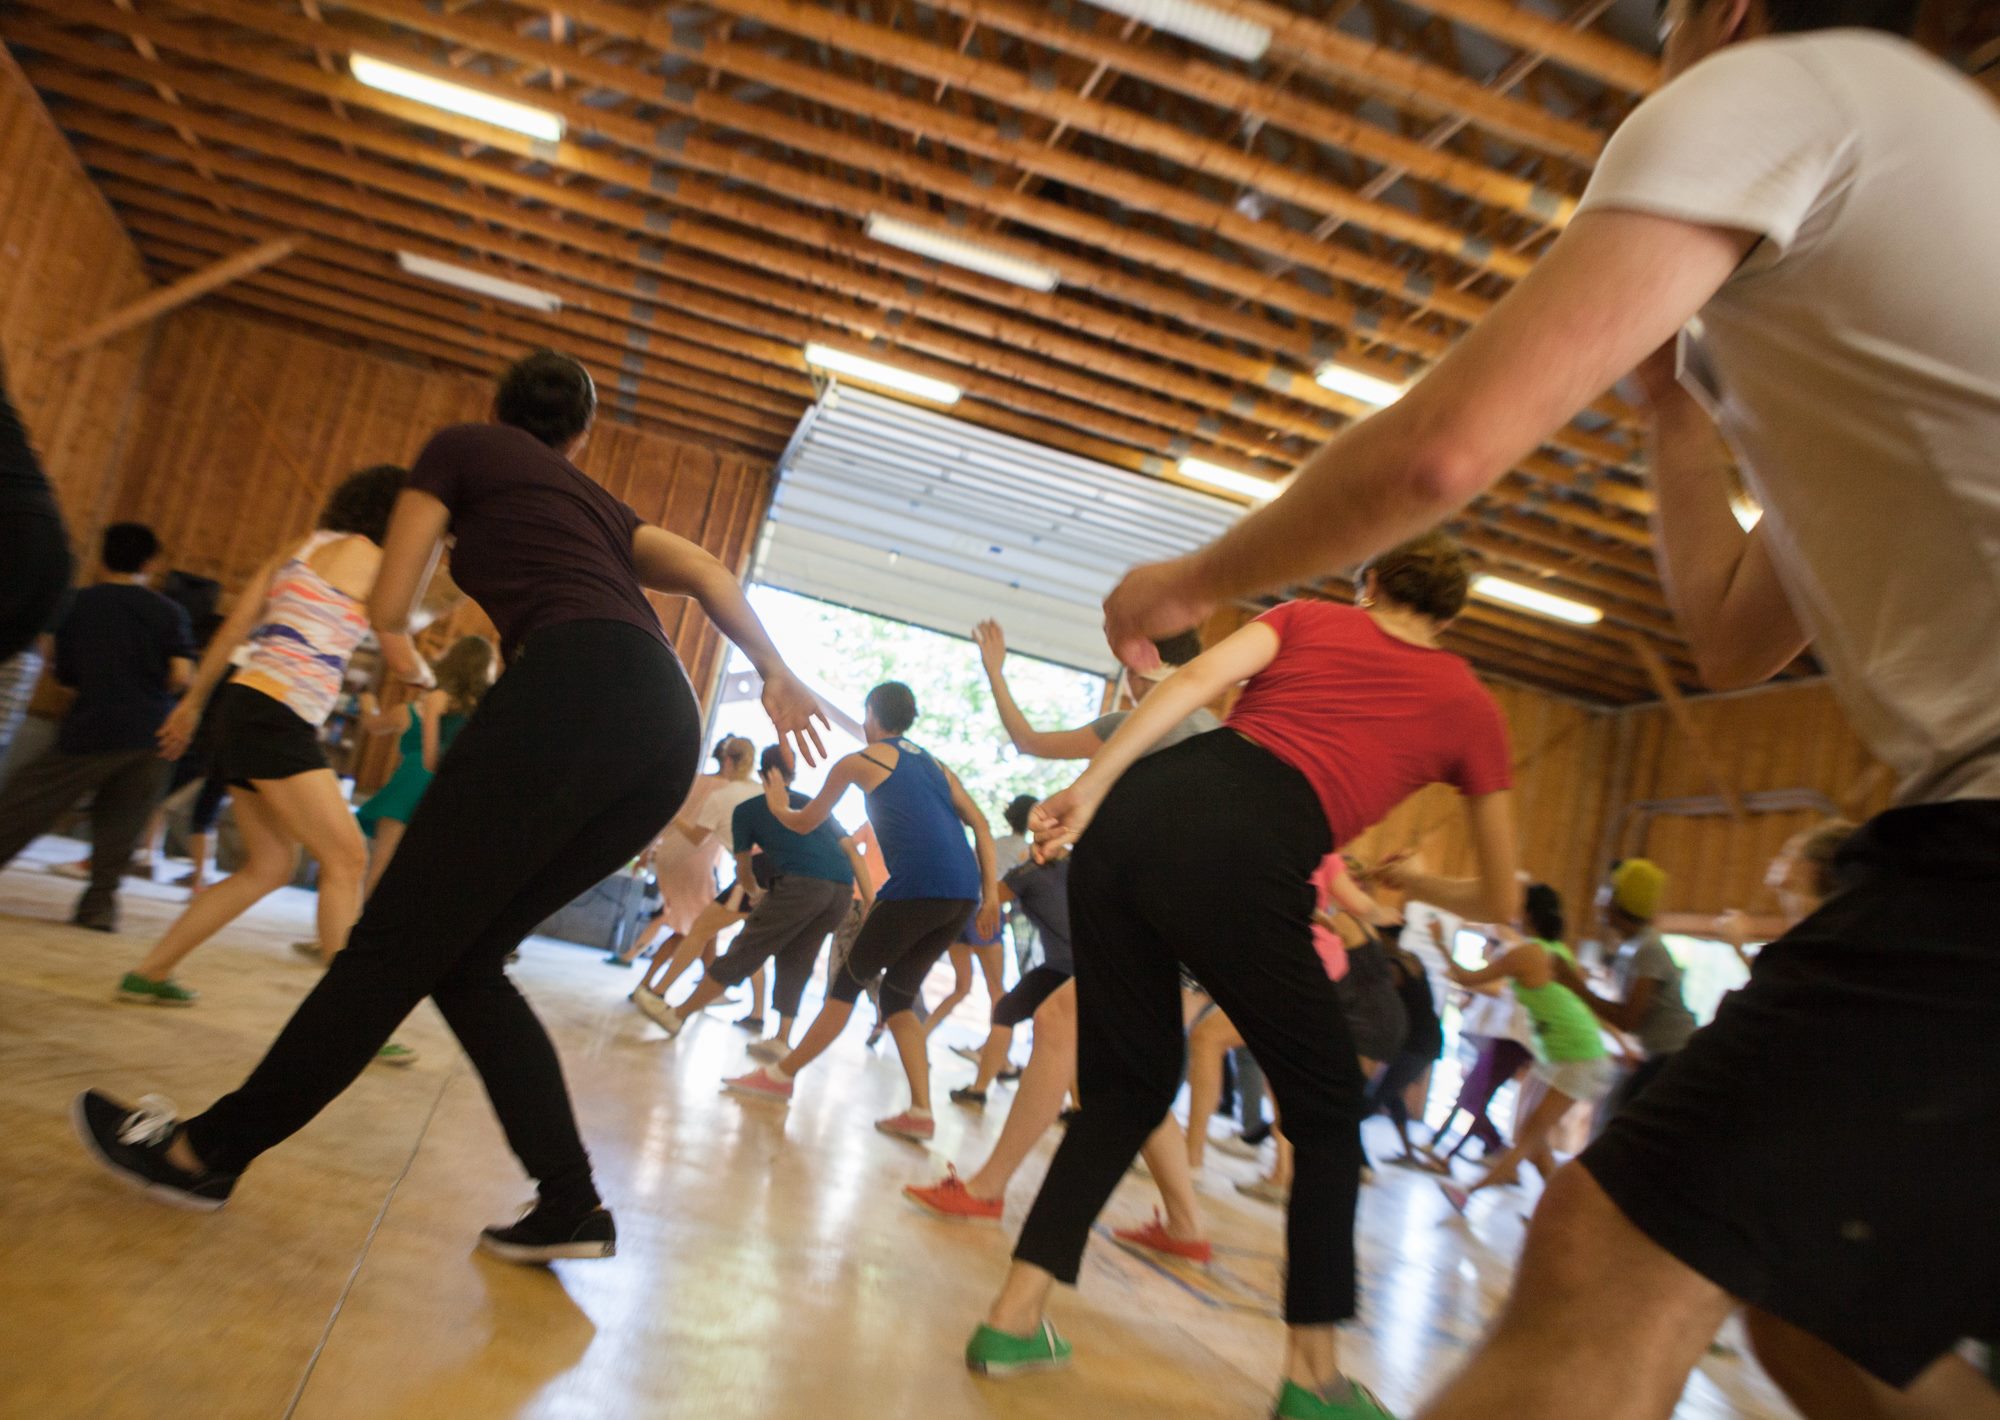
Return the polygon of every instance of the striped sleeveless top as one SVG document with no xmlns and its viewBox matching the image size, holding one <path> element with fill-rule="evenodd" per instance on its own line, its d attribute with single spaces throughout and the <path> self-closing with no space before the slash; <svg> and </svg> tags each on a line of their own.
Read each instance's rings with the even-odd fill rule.
<svg viewBox="0 0 2000 1420">
<path fill-rule="evenodd" d="M 316 727 L 324 723 L 338 700 L 348 660 L 370 627 L 363 602 L 331 586 L 306 560 L 329 542 L 350 535 L 322 530 L 313 534 L 298 552 L 279 569 L 267 593 L 266 618 L 250 635 L 243 672 L 280 689 L 277 697 L 304 721 Z"/>
</svg>

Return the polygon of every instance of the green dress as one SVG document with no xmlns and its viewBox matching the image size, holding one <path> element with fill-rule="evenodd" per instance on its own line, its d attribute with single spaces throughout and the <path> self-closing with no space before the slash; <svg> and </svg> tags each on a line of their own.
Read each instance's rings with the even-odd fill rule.
<svg viewBox="0 0 2000 1420">
<path fill-rule="evenodd" d="M 1554 1064 L 1600 1059 L 1606 1054 L 1598 1022 L 1586 1003 L 1568 988 L 1553 980 L 1541 987 L 1529 988 L 1517 980 L 1510 982 L 1515 997 L 1527 1011 L 1534 1025 L 1537 1057 Z M 1546 951 L 1575 964 L 1575 956 L 1564 943 L 1543 939 L 1532 939 Z"/>
<path fill-rule="evenodd" d="M 390 779 L 356 810 L 356 817 L 364 834 L 373 838 L 378 822 L 384 818 L 408 824 L 433 777 L 432 772 L 425 767 L 423 757 L 423 730 L 421 712 L 415 704 L 410 705 L 410 723 L 399 741 L 399 764 Z M 441 756 L 467 721 L 464 715 L 448 713 L 441 720 L 439 728 L 439 750 Z"/>
</svg>

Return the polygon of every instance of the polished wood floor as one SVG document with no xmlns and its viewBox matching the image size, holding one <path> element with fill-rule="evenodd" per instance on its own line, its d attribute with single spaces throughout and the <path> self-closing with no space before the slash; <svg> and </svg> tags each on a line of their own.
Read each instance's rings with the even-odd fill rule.
<svg viewBox="0 0 2000 1420">
<path fill-rule="evenodd" d="M 1222 1257 L 1211 1274 L 1173 1274 L 1104 1243 L 1093 1247 L 1080 1291 L 1059 1297 L 1056 1317 L 1078 1347 L 1071 1371 L 996 1386 L 967 1376 L 958 1351 L 995 1283 L 1044 1161 L 1017 1180 L 1006 1229 L 937 1223 L 904 1204 L 897 1190 L 953 1159 L 975 1164 L 1001 1120 L 946 1107 L 931 1152 L 875 1134 L 869 1122 L 903 1102 L 894 1059 L 865 1052 L 858 1022 L 802 1086 L 790 1113 L 717 1094 L 717 1081 L 740 1066 L 744 1036 L 716 1015 L 669 1043 L 621 1000 L 635 978 L 576 948 L 531 941 L 515 971 L 555 1033 L 621 1239 L 617 1259 L 534 1271 L 493 1264 L 471 1252 L 479 1226 L 509 1219 L 530 1195 L 477 1084 L 428 1005 L 401 1035 L 423 1055 L 411 1070 L 372 1069 L 318 1121 L 256 1165 L 223 1213 L 197 1216 L 146 1203 L 85 1162 L 66 1121 L 68 1099 L 84 1086 L 166 1094 L 193 1111 L 241 1078 L 313 977 L 285 944 L 310 929 L 310 897 L 281 893 L 187 962 L 182 979 L 204 995 L 190 1011 L 115 1005 L 111 986 L 178 909 L 181 892 L 137 883 L 126 894 L 124 934 L 111 938 L 62 925 L 77 886 L 42 869 L 74 846 L 45 839 L 0 879 L 0 1415 L 36 1417 L 375 1420 L 397 1417 L 899 1417 L 1254 1416 L 1267 1412 L 1281 1331 L 1274 1312 L 1281 1217 L 1230 1188 L 1251 1166 L 1219 1157 L 1204 1184 Z M 1388 1168 L 1363 1201 L 1364 1316 L 1348 1332 L 1350 1367 L 1398 1407 L 1413 1405 L 1455 1365 L 1505 1289 L 1526 1203 L 1510 1193 L 1477 1208 L 1471 1226 L 1453 1221 L 1428 1180 Z M 1691 1381 L 1679 1420 L 1789 1415 L 1748 1360 L 1718 1352 Z M 966 1071 L 941 1048 L 947 1036 L 972 1041 L 982 995 L 933 1047 L 940 1095 Z M 1142 1219 L 1151 1205 L 1146 1183 L 1128 1180 L 1106 1220 Z"/>
</svg>

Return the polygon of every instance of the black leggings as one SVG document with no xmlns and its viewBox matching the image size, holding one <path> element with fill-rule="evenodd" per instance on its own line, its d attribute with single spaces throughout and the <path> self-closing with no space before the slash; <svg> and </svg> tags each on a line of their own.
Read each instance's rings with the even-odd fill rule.
<svg viewBox="0 0 2000 1420">
<path fill-rule="evenodd" d="M 244 1085 L 187 1124 L 187 1140 L 208 1167 L 234 1173 L 308 1123 L 358 1076 L 413 1008 L 430 995 L 478 1072 L 512 1148 L 552 1208 L 581 1211 L 598 1202 L 555 1050 L 535 1014 L 504 973 L 505 957 L 544 919 L 632 859 L 679 809 L 692 785 L 700 755 L 700 712 L 679 663 L 662 642 L 623 622 L 583 621 L 551 626 L 531 635 L 454 743 L 410 823 L 400 848 L 341 952 Z"/>
<path fill-rule="evenodd" d="M 1296 1325 L 1332 1324 L 1354 1314 L 1353 1222 L 1359 1183 L 1362 1082 L 1337 995 L 1312 945 L 1310 875 L 1333 846 L 1323 813 L 1305 777 L 1266 751 L 1224 729 L 1141 759 L 1115 786 L 1075 851 L 1069 885 L 1075 944 L 1082 1111 L 1063 1138 L 1017 1244 L 1015 1256 L 1073 1285 L 1093 1222 L 1143 1142 L 1167 1114 L 1180 1083 L 1185 1048 L 1177 962 L 1184 963 L 1239 1029 L 1265 1071 L 1297 1160 L 1288 1223 L 1287 1320 Z"/>
<path fill-rule="evenodd" d="M 1408 1087 L 1419 1079 L 1435 1063 L 1437 1056 L 1434 1051 L 1399 1051 L 1385 1064 L 1367 1090 L 1364 1100 L 1365 1112 L 1371 1116 L 1379 1110 L 1385 1110 L 1399 1129 L 1406 1129 L 1410 1120 L 1405 1095 Z"/>
<path fill-rule="evenodd" d="M 878 974 L 884 975 L 877 1000 L 883 1020 L 915 1007 L 924 979 L 958 937 L 976 903 L 963 899 L 918 899 L 878 900 L 868 915 L 848 955 L 831 981 L 827 999 L 853 1004 Z"/>
</svg>

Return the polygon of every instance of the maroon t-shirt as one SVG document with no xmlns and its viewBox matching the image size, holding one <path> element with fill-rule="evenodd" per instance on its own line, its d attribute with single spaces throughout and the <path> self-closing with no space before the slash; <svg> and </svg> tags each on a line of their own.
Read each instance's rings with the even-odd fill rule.
<svg viewBox="0 0 2000 1420">
<path fill-rule="evenodd" d="M 544 627 L 579 620 L 618 620 L 642 628 L 667 645 L 657 614 L 645 597 L 632 565 L 633 536 L 642 521 L 635 512 L 553 450 L 522 430 L 499 424 L 465 424 L 444 429 L 431 438 L 414 463 L 407 485 L 438 497 L 450 512 L 452 579 L 483 608 L 501 634 L 503 655 L 510 657 L 528 635 Z"/>
</svg>

